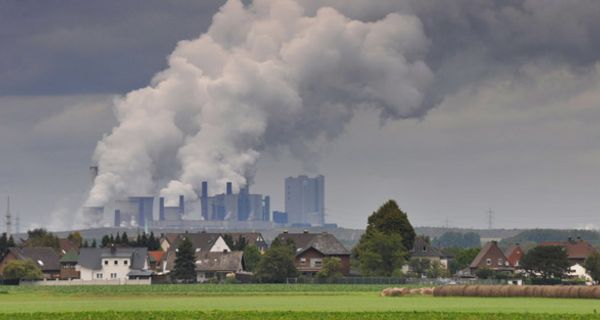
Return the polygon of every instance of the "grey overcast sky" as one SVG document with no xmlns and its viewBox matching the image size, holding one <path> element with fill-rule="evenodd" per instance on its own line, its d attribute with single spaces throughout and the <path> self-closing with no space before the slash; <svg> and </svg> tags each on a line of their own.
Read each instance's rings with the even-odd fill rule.
<svg viewBox="0 0 600 320">
<path fill-rule="evenodd" d="M 453 1 L 435 0 L 396 1 L 338 0 L 280 1 L 245 1 L 247 12 L 268 7 L 272 15 L 286 15 L 301 7 L 301 16 L 317 17 L 309 23 L 330 22 L 339 16 L 366 23 L 359 27 L 401 42 L 381 45 L 401 52 L 397 61 L 370 61 L 366 69 L 356 68 L 351 72 L 366 70 L 388 74 L 378 66 L 393 65 L 408 72 L 396 79 L 398 87 L 415 89 L 395 95 L 383 87 L 372 87 L 401 100 L 372 98 L 381 107 L 323 109 L 329 101 L 354 103 L 365 96 L 345 97 L 347 79 L 331 87 L 325 74 L 315 81 L 321 89 L 297 89 L 307 114 L 294 121 L 309 142 L 275 135 L 290 132 L 267 123 L 267 133 L 258 137 L 260 150 L 252 190 L 272 195 L 274 209 L 283 209 L 283 178 L 301 173 L 326 175 L 327 220 L 345 227 L 364 228 L 367 216 L 387 199 L 395 199 L 416 226 L 487 227 L 487 209 L 495 211 L 494 227 L 511 228 L 553 227 L 560 228 L 597 228 L 600 224 L 600 28 L 600 0 Z M 86 200 L 90 187 L 88 171 L 97 143 L 118 125 L 114 100 L 134 90 L 146 87 L 176 74 L 176 59 L 168 59 L 177 46 L 179 54 L 193 61 L 195 42 L 177 43 L 195 39 L 207 32 L 224 1 L 178 1 L 130 0 L 108 1 L 34 1 L 0 0 L 0 196 L 14 199 L 13 212 L 20 212 L 22 229 L 37 225 L 59 230 L 69 225 L 78 207 Z M 236 11 L 232 1 L 211 30 L 214 40 L 234 53 L 242 19 L 250 19 Z M 186 178 L 187 170 L 168 160 L 152 167 Z M 407 108 L 395 108 L 394 101 L 410 100 L 416 90 L 418 99 Z M 311 60 L 293 72 L 323 68 Z M 353 44 L 352 39 L 324 47 L 332 50 Z M 268 35 L 274 26 L 250 21 L 250 25 L 265 28 Z M 325 70 L 345 74 L 344 63 L 337 69 Z M 312 57 L 308 46 L 299 52 Z M 273 98 L 267 93 L 256 100 Z M 331 110 L 343 110 L 334 117 Z M 173 177 L 157 177 L 167 182 Z"/>
</svg>

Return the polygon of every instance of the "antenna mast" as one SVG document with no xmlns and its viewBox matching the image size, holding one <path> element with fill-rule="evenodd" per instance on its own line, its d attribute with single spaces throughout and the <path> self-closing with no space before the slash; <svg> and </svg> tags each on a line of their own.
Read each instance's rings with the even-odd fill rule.
<svg viewBox="0 0 600 320">
<path fill-rule="evenodd" d="M 487 211 L 488 215 L 488 229 L 492 229 L 493 228 L 494 212 L 492 209 L 490 209 Z"/>
</svg>

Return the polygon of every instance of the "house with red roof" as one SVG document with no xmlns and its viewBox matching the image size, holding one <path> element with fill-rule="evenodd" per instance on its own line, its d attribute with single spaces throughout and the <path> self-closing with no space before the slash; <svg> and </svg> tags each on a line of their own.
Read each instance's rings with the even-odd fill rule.
<svg viewBox="0 0 600 320">
<path fill-rule="evenodd" d="M 504 252 L 504 254 L 506 258 L 510 265 L 516 268 L 520 268 L 520 262 L 524 255 L 524 250 L 520 247 L 519 242 L 508 247 Z"/>
<path fill-rule="evenodd" d="M 541 246 L 559 246 L 565 248 L 568 256 L 569 262 L 574 265 L 578 264 L 582 266 L 587 258 L 594 253 L 598 252 L 596 248 L 588 242 L 578 237 L 579 238 L 575 239 L 570 238 L 566 241 L 560 242 L 545 242 L 538 244 Z"/>
</svg>

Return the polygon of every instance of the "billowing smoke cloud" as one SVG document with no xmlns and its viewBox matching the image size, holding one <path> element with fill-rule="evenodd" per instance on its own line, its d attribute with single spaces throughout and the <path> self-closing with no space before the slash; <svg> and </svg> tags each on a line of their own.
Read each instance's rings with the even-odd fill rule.
<svg viewBox="0 0 600 320">
<path fill-rule="evenodd" d="M 99 142 L 94 156 L 100 170 L 85 206 L 103 206 L 112 199 L 126 195 L 151 194 L 158 190 L 167 197 L 181 194 L 193 199 L 201 182 L 207 180 L 213 188 L 223 189 L 227 181 L 232 181 L 236 188 L 251 182 L 260 153 L 266 150 L 287 149 L 296 157 L 310 165 L 321 143 L 337 137 L 358 108 L 366 108 L 378 113 L 382 120 L 420 117 L 426 113 L 425 93 L 433 80 L 432 72 L 424 60 L 429 44 L 419 19 L 414 16 L 392 13 L 371 22 L 352 20 L 331 7 L 322 7 L 309 14 L 293 0 L 258 0 L 246 7 L 238 0 L 230 0 L 217 13 L 209 30 L 197 39 L 180 42 L 168 60 L 168 68 L 156 75 L 149 86 L 129 93 L 115 102 L 115 111 L 119 125 Z"/>
</svg>

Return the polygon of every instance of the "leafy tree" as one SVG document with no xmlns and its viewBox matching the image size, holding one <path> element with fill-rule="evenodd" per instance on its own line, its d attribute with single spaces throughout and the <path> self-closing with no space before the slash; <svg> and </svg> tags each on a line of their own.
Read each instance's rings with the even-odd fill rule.
<svg viewBox="0 0 600 320">
<path fill-rule="evenodd" d="M 407 252 L 404 248 L 400 234 L 386 234 L 376 230 L 371 230 L 366 237 L 364 234 L 358 245 L 354 248 L 354 252 L 359 256 L 359 266 L 363 274 L 369 276 L 391 276 L 395 270 L 401 268 L 406 259 Z"/>
<path fill-rule="evenodd" d="M 341 262 L 341 259 L 338 257 L 327 257 L 323 259 L 322 266 L 321 270 L 317 273 L 317 277 L 324 279 L 328 279 L 331 280 L 343 277 Z"/>
<path fill-rule="evenodd" d="M 442 265 L 440 261 L 435 260 L 431 262 L 429 269 L 428 269 L 426 274 L 428 278 L 442 278 L 449 277 L 450 275 L 448 270 Z"/>
<path fill-rule="evenodd" d="M 67 236 L 67 238 L 68 240 L 74 244 L 75 244 L 78 246 L 82 246 L 83 242 L 83 239 L 80 233 L 81 232 L 76 231 L 71 233 Z"/>
<path fill-rule="evenodd" d="M 59 238 L 47 230 L 42 228 L 32 230 L 28 231 L 28 240 L 24 243 L 28 247 L 51 247 L 57 249 L 59 248 Z"/>
<path fill-rule="evenodd" d="M 600 281 L 600 254 L 597 252 L 595 252 L 587 258 L 584 264 L 584 267 L 589 275 L 591 276 L 593 280 L 597 283 Z"/>
<path fill-rule="evenodd" d="M 408 252 L 414 245 L 416 234 L 405 213 L 401 211 L 395 201 L 389 200 L 368 218 L 368 224 L 365 232 L 357 245 L 353 250 L 353 257 L 358 263 L 363 274 L 368 275 L 390 276 L 395 270 L 401 267 L 404 262 Z"/>
<path fill-rule="evenodd" d="M 483 279 L 493 279 L 494 277 L 494 271 L 488 268 L 480 268 L 476 270 L 475 274 L 478 278 Z"/>
<path fill-rule="evenodd" d="M 521 266 L 531 277 L 540 277 L 544 279 L 553 278 L 562 278 L 569 272 L 570 265 L 566 251 L 562 246 L 537 246 L 525 254 L 521 260 Z"/>
<path fill-rule="evenodd" d="M 255 271 L 255 276 L 260 282 L 275 283 L 282 283 L 288 278 L 297 276 L 298 272 L 294 263 L 294 247 L 289 243 L 282 243 L 278 240 L 272 242 L 271 248 L 266 251 L 256 266 Z"/>
<path fill-rule="evenodd" d="M 243 251 L 248 244 L 246 238 L 240 235 L 237 240 L 233 239 L 232 235 L 228 234 L 226 234 L 222 237 L 228 246 L 232 251 Z"/>
<path fill-rule="evenodd" d="M 159 250 L 160 248 L 160 243 L 159 239 L 155 237 L 155 236 L 152 231 L 148 239 L 148 246 L 147 246 L 149 250 Z"/>
<path fill-rule="evenodd" d="M 422 278 L 429 270 L 431 266 L 431 260 L 427 259 L 414 258 L 409 261 L 409 265 L 410 269 L 417 277 Z"/>
<path fill-rule="evenodd" d="M 101 244 L 100 244 L 102 248 L 108 247 L 109 246 L 111 242 L 109 237 L 108 235 L 104 235 L 101 240 Z"/>
<path fill-rule="evenodd" d="M 0 238 L 0 260 L 7 252 L 8 254 L 8 249 L 15 246 L 14 241 L 12 238 L 12 236 L 9 238 L 8 238 L 6 233 L 3 233 L 1 237 Z"/>
<path fill-rule="evenodd" d="M 128 246 L 130 243 L 128 236 L 126 232 L 123 232 L 123 233 L 121 237 L 121 243 L 126 246 Z"/>
<path fill-rule="evenodd" d="M 402 211 L 394 200 L 389 200 L 368 218 L 368 223 L 366 233 L 367 234 L 371 231 L 379 231 L 387 235 L 398 234 L 402 237 L 402 242 L 405 250 L 410 251 L 413 247 L 416 236 L 414 229 L 408 219 L 407 214 Z"/>
<path fill-rule="evenodd" d="M 178 280 L 185 282 L 196 282 L 195 259 L 195 255 L 192 243 L 188 237 L 184 237 L 183 241 L 182 241 L 177 249 L 175 263 L 173 271 L 173 277 Z"/>
<path fill-rule="evenodd" d="M 3 274 L 5 279 L 14 280 L 38 280 L 43 278 L 43 274 L 39 267 L 31 260 L 12 260 L 7 263 Z"/>
<path fill-rule="evenodd" d="M 244 248 L 243 253 L 243 257 L 245 268 L 248 271 L 253 272 L 261 258 L 261 254 L 259 250 L 256 246 L 252 245 L 249 245 Z"/>
<path fill-rule="evenodd" d="M 478 254 L 480 250 L 479 248 L 471 248 L 465 249 L 457 248 L 453 248 L 448 250 L 453 256 L 453 259 L 449 262 L 448 267 L 450 273 L 454 274 L 470 265 L 470 264 L 475 258 Z"/>
</svg>

